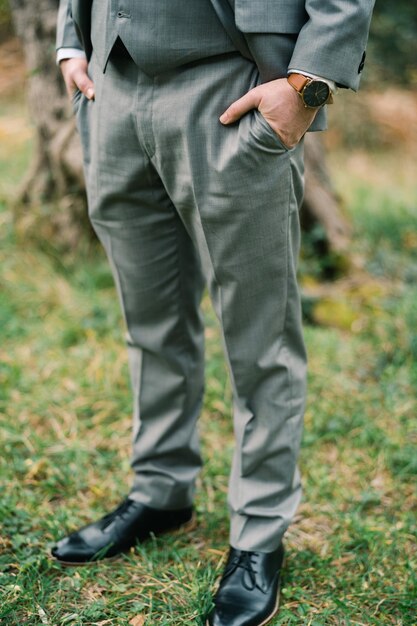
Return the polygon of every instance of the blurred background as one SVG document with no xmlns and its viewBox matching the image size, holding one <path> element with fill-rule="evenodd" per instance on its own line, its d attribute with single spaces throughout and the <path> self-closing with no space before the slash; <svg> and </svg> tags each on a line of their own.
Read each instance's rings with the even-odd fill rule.
<svg viewBox="0 0 417 626">
<path fill-rule="evenodd" d="M 233 442 L 230 390 L 216 321 L 207 298 L 203 305 L 207 326 L 207 391 L 200 429 L 205 460 L 197 497 L 198 528 L 189 539 L 155 540 L 112 567 L 104 564 L 97 570 L 62 571 L 47 559 L 47 545 L 67 531 L 109 510 L 129 489 L 130 397 L 123 326 L 108 264 L 87 223 L 79 141 L 54 56 L 54 37 L 57 0 L 0 0 L 0 396 L 1 448 L 0 625 L 64 624 L 199 625 L 228 543 L 226 492 Z M 305 493 L 303 504 L 287 539 L 289 559 L 284 582 L 282 609 L 274 624 L 328 625 L 390 624 L 413 626 L 417 624 L 416 548 L 417 400 L 417 3 L 377 0 L 360 94 L 341 91 L 330 110 L 330 131 L 309 135 L 306 147 L 306 196 L 302 210 L 303 240 L 300 268 L 306 341 L 310 360 L 309 397 L 301 462 Z"/>
</svg>

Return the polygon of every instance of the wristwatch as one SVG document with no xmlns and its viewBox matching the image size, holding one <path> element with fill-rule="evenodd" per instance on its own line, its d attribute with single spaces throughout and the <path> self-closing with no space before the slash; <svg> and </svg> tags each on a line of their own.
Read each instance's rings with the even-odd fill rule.
<svg viewBox="0 0 417 626">
<path fill-rule="evenodd" d="M 322 106 L 325 104 L 331 104 L 333 101 L 331 90 L 328 84 L 322 80 L 310 78 L 298 73 L 292 73 L 288 75 L 287 79 L 289 83 L 297 92 L 300 96 L 305 107 L 312 108 L 317 108 Z"/>
</svg>

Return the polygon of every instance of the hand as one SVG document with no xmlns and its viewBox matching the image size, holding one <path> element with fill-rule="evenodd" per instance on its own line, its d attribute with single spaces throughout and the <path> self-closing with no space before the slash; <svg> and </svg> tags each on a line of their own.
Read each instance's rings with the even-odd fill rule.
<svg viewBox="0 0 417 626">
<path fill-rule="evenodd" d="M 224 124 L 233 123 L 250 110 L 257 108 L 288 149 L 294 147 L 302 138 L 315 118 L 318 109 L 309 108 L 305 107 L 300 97 L 286 79 L 282 78 L 262 84 L 252 89 L 242 97 L 234 102 L 220 117 L 220 121 Z"/>
<path fill-rule="evenodd" d="M 81 91 L 89 100 L 93 100 L 95 96 L 95 92 L 94 85 L 87 73 L 88 65 L 87 60 L 83 58 L 71 58 L 60 61 L 60 66 L 65 83 L 67 92 L 71 99 L 77 89 Z"/>
</svg>

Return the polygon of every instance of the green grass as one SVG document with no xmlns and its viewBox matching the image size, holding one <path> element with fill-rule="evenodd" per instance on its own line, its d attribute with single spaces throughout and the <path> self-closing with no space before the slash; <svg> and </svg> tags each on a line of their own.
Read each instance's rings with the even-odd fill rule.
<svg viewBox="0 0 417 626">
<path fill-rule="evenodd" d="M 48 559 L 48 547 L 64 533 L 108 511 L 129 488 L 130 400 L 123 328 L 107 263 L 99 248 L 66 265 L 14 235 L 12 213 L 7 199 L 29 160 L 30 136 L 16 142 L 12 160 L 7 150 L 0 151 L 3 202 L 0 213 L 0 355 L 1 485 L 0 623 L 5 626 L 79 626 L 124 625 L 141 615 L 145 625 L 199 626 L 223 565 L 228 541 L 227 482 L 233 444 L 230 387 L 227 380 L 216 320 L 207 301 L 203 304 L 207 322 L 207 393 L 200 426 L 206 464 L 199 480 L 197 502 L 198 527 L 190 535 L 150 541 L 114 563 L 64 570 Z M 287 537 L 288 562 L 285 570 L 281 612 L 273 624 L 317 626 L 380 625 L 415 626 L 417 622 L 416 548 L 417 400 L 417 273 L 413 273 L 417 255 L 413 238 L 417 224 L 414 182 L 406 189 L 396 179 L 401 163 L 394 172 L 386 170 L 391 196 L 371 177 L 366 187 L 353 170 L 337 168 L 345 155 L 335 159 L 335 177 L 356 227 L 353 254 L 363 257 L 366 273 L 332 286 L 332 300 L 344 299 L 353 309 L 354 323 L 349 327 L 334 324 L 305 327 L 310 360 L 309 399 L 301 461 L 305 493 L 303 505 Z"/>
</svg>

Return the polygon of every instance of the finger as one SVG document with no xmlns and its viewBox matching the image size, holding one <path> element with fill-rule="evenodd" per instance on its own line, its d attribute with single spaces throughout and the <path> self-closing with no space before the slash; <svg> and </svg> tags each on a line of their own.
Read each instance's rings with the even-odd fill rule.
<svg viewBox="0 0 417 626">
<path fill-rule="evenodd" d="M 242 97 L 231 104 L 225 112 L 219 118 L 221 123 L 228 124 L 236 121 L 241 118 L 244 114 L 253 109 L 258 107 L 262 97 L 256 87 L 248 92 Z"/>
<path fill-rule="evenodd" d="M 94 99 L 95 95 L 94 83 L 91 80 L 86 72 L 80 69 L 75 71 L 72 77 L 72 79 L 78 89 L 90 100 Z"/>
</svg>

